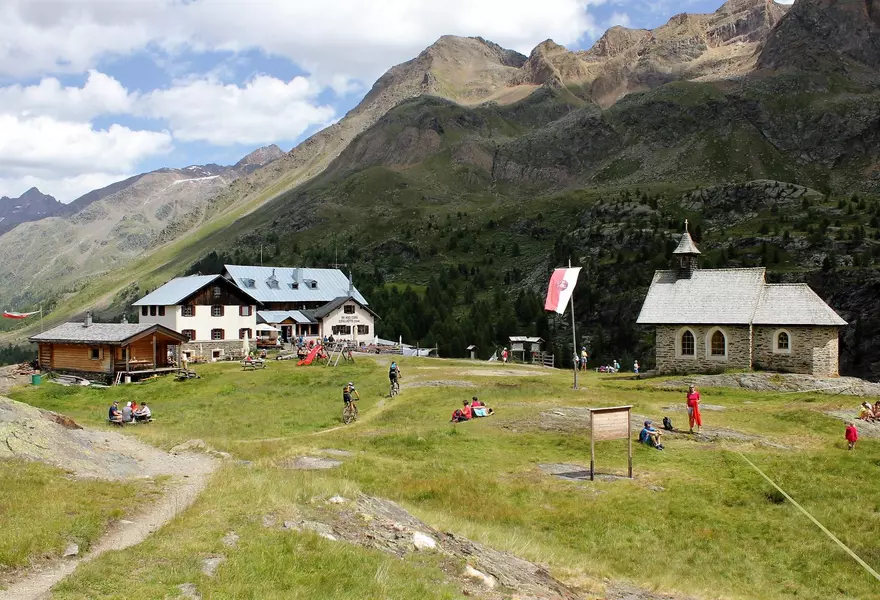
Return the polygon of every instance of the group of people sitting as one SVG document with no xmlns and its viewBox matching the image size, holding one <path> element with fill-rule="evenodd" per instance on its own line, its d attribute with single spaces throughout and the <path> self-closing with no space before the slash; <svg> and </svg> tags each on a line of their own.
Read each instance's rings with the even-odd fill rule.
<svg viewBox="0 0 880 600">
<path fill-rule="evenodd" d="M 468 421 L 474 418 L 487 417 L 494 414 L 494 410 L 488 407 L 479 400 L 475 395 L 469 404 L 468 400 L 463 401 L 463 406 L 453 412 L 451 422 L 455 423 L 459 422 Z"/>
<path fill-rule="evenodd" d="M 146 402 L 139 406 L 136 401 L 128 402 L 120 411 L 119 402 L 114 400 L 109 410 L 108 419 L 110 422 L 120 424 L 136 422 L 148 422 L 152 420 L 152 413 Z"/>
<path fill-rule="evenodd" d="M 880 422 L 880 399 L 872 406 L 868 401 L 864 401 L 860 407 L 858 419 L 868 422 Z"/>
</svg>

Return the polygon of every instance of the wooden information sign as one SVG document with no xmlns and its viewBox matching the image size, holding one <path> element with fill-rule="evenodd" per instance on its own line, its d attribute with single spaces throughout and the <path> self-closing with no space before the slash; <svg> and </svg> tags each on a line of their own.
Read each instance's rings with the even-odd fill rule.
<svg viewBox="0 0 880 600">
<path fill-rule="evenodd" d="M 624 406 L 594 409 L 590 409 L 591 456 L 590 467 L 590 479 L 594 481 L 595 467 L 595 441 L 601 441 L 621 439 L 628 439 L 628 476 L 632 479 L 632 442 L 630 413 L 632 405 Z"/>
</svg>

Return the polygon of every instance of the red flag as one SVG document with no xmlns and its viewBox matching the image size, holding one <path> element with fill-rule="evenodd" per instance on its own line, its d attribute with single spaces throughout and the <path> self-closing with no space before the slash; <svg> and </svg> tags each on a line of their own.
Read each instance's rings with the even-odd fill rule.
<svg viewBox="0 0 880 600">
<path fill-rule="evenodd" d="M 560 314 L 564 313 L 565 308 L 572 296 L 581 267 L 575 267 L 573 268 L 561 268 L 554 271 L 549 284 L 547 296 L 545 303 L 545 310 L 554 311 Z"/>
<path fill-rule="evenodd" d="M 22 319 L 39 313 L 41 311 L 37 311 L 26 313 L 22 313 L 10 311 L 4 311 L 3 316 L 4 318 L 17 319 Z"/>
</svg>

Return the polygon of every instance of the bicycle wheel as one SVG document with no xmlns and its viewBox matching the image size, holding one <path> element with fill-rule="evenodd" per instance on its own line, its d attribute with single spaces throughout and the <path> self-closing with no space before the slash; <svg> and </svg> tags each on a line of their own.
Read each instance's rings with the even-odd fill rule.
<svg viewBox="0 0 880 600">
<path fill-rule="evenodd" d="M 344 424 L 348 424 L 356 419 L 356 407 L 353 409 L 352 403 L 347 403 L 343 409 L 342 420 Z"/>
</svg>

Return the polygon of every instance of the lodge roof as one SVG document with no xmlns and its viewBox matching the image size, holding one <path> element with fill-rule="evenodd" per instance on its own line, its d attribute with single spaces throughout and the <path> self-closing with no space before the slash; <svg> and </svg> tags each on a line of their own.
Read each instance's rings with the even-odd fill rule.
<svg viewBox="0 0 880 600">
<path fill-rule="evenodd" d="M 29 341 L 36 343 L 100 344 L 119 345 L 124 345 L 143 335 L 154 332 L 161 333 L 182 342 L 188 341 L 188 337 L 163 326 L 156 324 L 124 323 L 93 323 L 86 327 L 83 322 L 67 322 L 42 333 L 30 337 Z"/>
<path fill-rule="evenodd" d="M 340 269 L 322 269 L 233 265 L 225 265 L 224 270 L 229 279 L 248 294 L 263 303 L 297 303 L 330 302 L 342 296 L 351 296 L 364 306 L 368 304 L 366 300 L 352 284 L 348 277 Z"/>
</svg>

